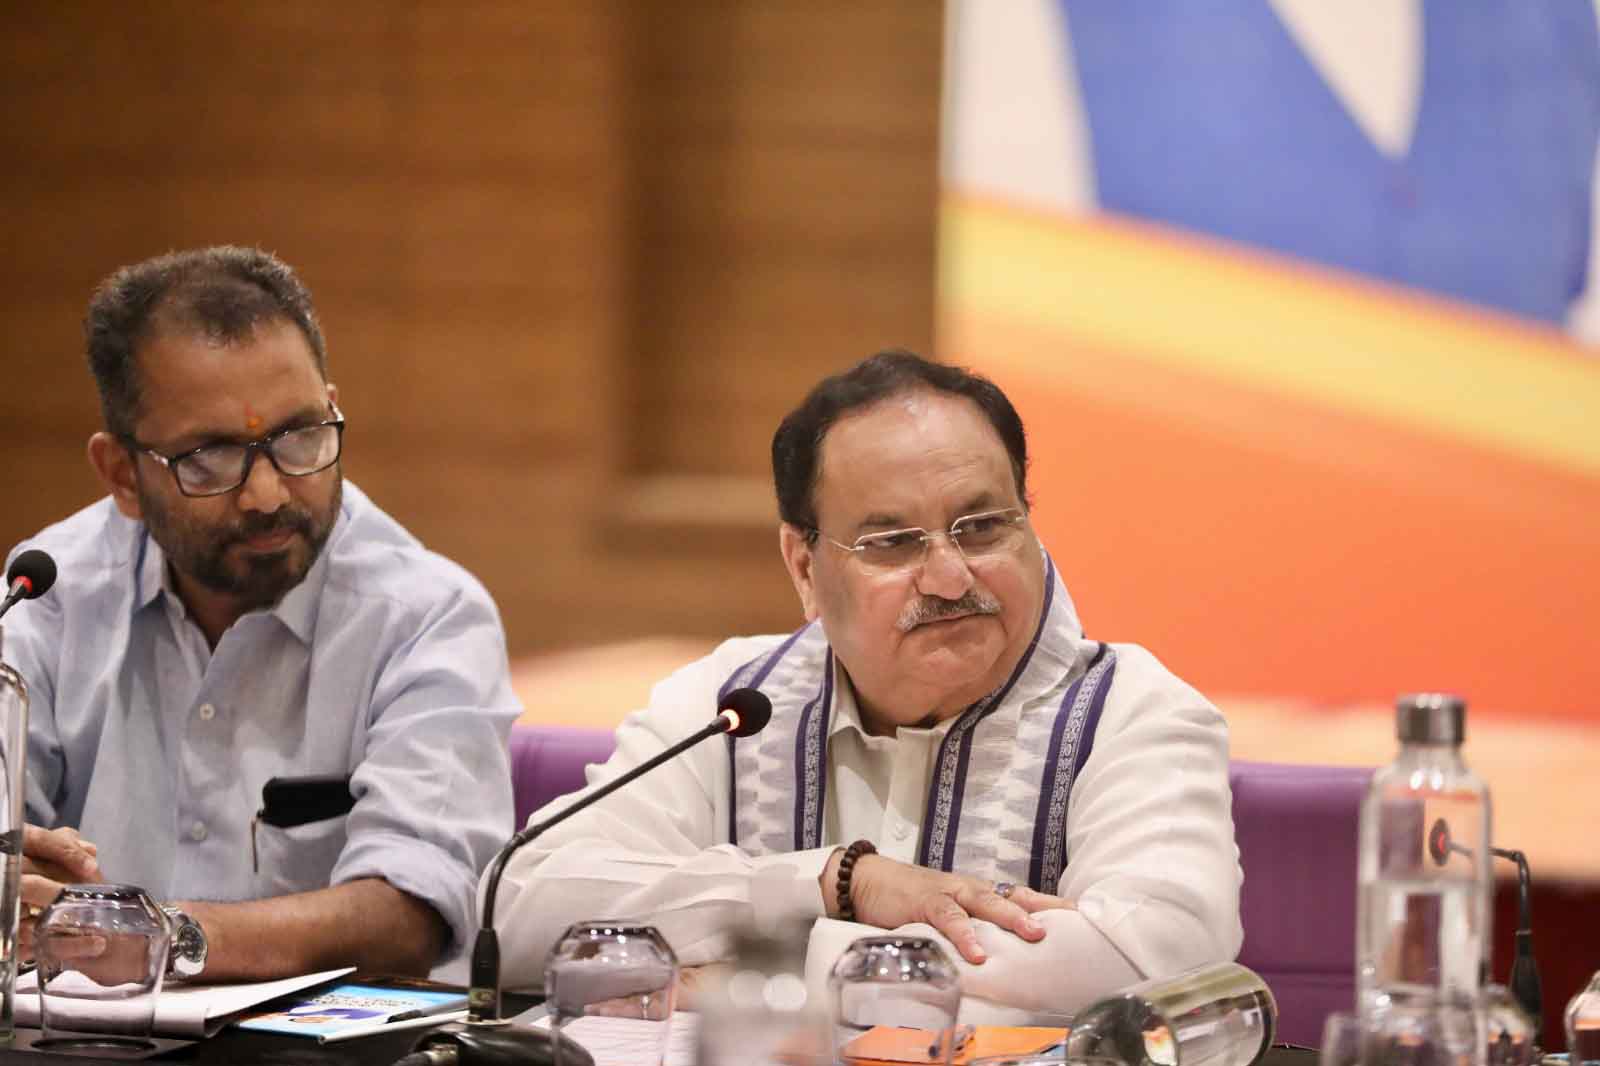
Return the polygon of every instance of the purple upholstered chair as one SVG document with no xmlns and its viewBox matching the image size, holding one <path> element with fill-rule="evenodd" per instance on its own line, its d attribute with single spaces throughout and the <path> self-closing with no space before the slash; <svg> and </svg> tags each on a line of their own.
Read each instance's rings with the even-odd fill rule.
<svg viewBox="0 0 1600 1066">
<path fill-rule="evenodd" d="M 1361 769 L 1237 762 L 1231 768 L 1234 820 L 1244 878 L 1241 906 L 1245 938 L 1239 961 L 1259 973 L 1273 989 L 1280 1009 L 1277 1040 L 1316 1047 L 1326 1013 L 1353 1006 L 1357 833 L 1358 808 L 1372 771 Z M 584 786 L 584 766 L 606 760 L 615 747 L 610 732 L 583 728 L 518 725 L 511 732 L 511 758 L 518 827 L 549 800 Z"/>
<path fill-rule="evenodd" d="M 1359 807 L 1372 771 L 1365 769 L 1235 761 L 1230 770 L 1235 828 L 1244 878 L 1240 905 L 1245 939 L 1238 961 L 1261 975 L 1274 992 L 1280 1010 L 1276 1041 L 1319 1047 L 1322 1025 L 1328 1012 L 1353 1009 L 1357 851 Z"/>
<path fill-rule="evenodd" d="M 513 725 L 510 740 L 510 755 L 517 828 L 523 827 L 530 815 L 554 798 L 579 789 L 586 783 L 584 769 L 588 764 L 604 762 L 614 750 L 614 736 L 608 731 L 575 727 L 520 725 Z"/>
</svg>

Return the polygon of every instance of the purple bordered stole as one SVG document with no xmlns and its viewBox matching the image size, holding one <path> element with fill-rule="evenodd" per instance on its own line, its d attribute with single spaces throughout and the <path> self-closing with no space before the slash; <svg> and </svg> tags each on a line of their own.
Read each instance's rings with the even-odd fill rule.
<svg viewBox="0 0 1600 1066">
<path fill-rule="evenodd" d="M 923 866 L 1025 884 L 1055 894 L 1068 860 L 1066 821 L 1072 786 L 1091 752 L 1095 730 L 1115 674 L 1116 653 L 1109 645 L 1084 639 L 1069 597 L 1047 558 L 1046 595 L 1039 625 L 1025 654 L 1004 686 L 965 710 L 943 739 L 930 781 L 916 861 Z M 822 846 L 828 783 L 828 736 L 838 681 L 832 651 L 820 626 L 810 623 L 777 647 L 738 668 L 724 683 L 719 695 L 740 687 L 757 687 L 773 701 L 773 717 L 767 729 L 753 738 L 727 740 L 732 770 L 729 840 L 753 855 L 779 854 Z"/>
</svg>

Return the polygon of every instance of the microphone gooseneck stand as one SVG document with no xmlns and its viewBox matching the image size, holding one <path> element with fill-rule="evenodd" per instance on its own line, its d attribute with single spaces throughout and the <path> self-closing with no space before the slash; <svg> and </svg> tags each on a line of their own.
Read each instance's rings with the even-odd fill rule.
<svg viewBox="0 0 1600 1066">
<path fill-rule="evenodd" d="M 1488 849 L 1493 856 L 1515 863 L 1518 873 L 1519 922 L 1515 935 L 1515 952 L 1507 987 L 1515 1000 L 1528 1015 L 1534 1026 L 1534 1045 L 1542 1042 L 1543 1022 L 1542 983 L 1533 952 L 1531 908 L 1531 872 L 1525 855 L 1521 850 L 1492 847 Z M 1445 865 L 1451 852 L 1473 858 L 1473 849 L 1454 841 L 1447 821 L 1440 817 L 1431 826 L 1426 839 L 1426 847 L 1429 855 L 1437 865 Z"/>
<path fill-rule="evenodd" d="M 515 833 L 495 857 L 487 876 L 481 927 L 476 936 L 470 965 L 468 1018 L 427 1032 L 396 1066 L 501 1066 L 555 1063 L 559 1042 L 561 1066 L 594 1066 L 590 1052 L 560 1033 L 515 1026 L 501 1016 L 500 948 L 493 920 L 499 884 L 511 855 L 543 833 L 699 743 L 715 735 L 750 736 L 764 728 L 771 716 L 771 702 L 756 689 L 738 689 L 720 698 L 718 716 L 707 726 L 544 820 Z"/>
</svg>

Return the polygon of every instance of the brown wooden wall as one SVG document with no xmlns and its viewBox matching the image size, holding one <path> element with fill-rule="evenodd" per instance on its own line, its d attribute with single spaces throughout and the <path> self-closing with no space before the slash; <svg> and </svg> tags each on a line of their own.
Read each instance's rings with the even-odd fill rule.
<svg viewBox="0 0 1600 1066">
<path fill-rule="evenodd" d="M 888 343 L 928 349 L 933 318 L 936 141 L 942 8 L 930 0 L 689 2 L 622 0 L 489 4 L 394 2 L 206 4 L 169 2 L 119 6 L 81 2 L 14 4 L 0 48 L 5 255 L 0 256 L 0 467 L 7 503 L 0 516 L 6 546 L 99 495 L 82 450 L 99 417 L 78 328 L 90 288 L 115 266 L 179 246 L 251 242 L 275 251 L 299 269 L 316 296 L 348 419 L 346 473 L 428 543 L 476 571 L 500 601 L 514 652 L 652 633 L 710 635 L 790 627 L 798 617 L 778 556 L 766 450 L 777 420 L 816 378 Z"/>
</svg>

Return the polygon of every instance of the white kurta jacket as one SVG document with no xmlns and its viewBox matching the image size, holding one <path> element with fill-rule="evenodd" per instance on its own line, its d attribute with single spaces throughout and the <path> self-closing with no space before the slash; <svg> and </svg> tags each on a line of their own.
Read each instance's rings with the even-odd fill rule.
<svg viewBox="0 0 1600 1066">
<path fill-rule="evenodd" d="M 976 923 L 989 959 L 979 966 L 960 962 L 968 1018 L 1002 1022 L 1056 1017 L 1124 984 L 1235 956 L 1241 943 L 1238 852 L 1233 840 L 1226 727 L 1218 711 L 1141 647 L 1085 640 L 1066 592 L 1048 561 L 1047 596 L 1034 642 L 1007 684 L 957 717 L 930 729 L 902 728 L 893 739 L 865 734 L 849 682 L 816 624 L 790 635 L 734 639 L 657 685 L 648 706 L 622 724 L 614 757 L 589 771 L 589 787 L 602 784 L 704 725 L 714 714 L 719 693 L 751 684 L 773 698 L 774 720 L 762 734 L 739 742 L 706 742 L 546 834 L 513 857 L 502 883 L 495 915 L 508 985 L 539 985 L 546 953 L 568 923 L 589 918 L 630 917 L 655 923 L 687 966 L 727 959 L 732 928 L 751 918 L 812 920 L 807 979 L 816 986 L 849 940 L 876 930 L 827 919 L 818 877 L 835 847 L 866 837 L 892 858 L 1059 893 L 1078 909 L 1042 912 L 1046 938 L 1032 944 L 987 923 Z"/>
</svg>

